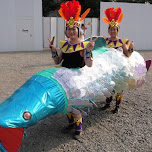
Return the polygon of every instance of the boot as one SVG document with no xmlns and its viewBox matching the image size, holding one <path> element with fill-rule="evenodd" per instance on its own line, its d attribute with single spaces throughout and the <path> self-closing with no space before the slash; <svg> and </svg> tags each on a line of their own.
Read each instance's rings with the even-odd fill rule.
<svg viewBox="0 0 152 152">
<path fill-rule="evenodd" d="M 73 137 L 75 140 L 79 140 L 81 138 L 82 130 L 82 117 L 78 119 L 76 118 L 74 118 L 75 126 L 75 132 Z"/>
<path fill-rule="evenodd" d="M 73 129 L 74 129 L 75 124 L 74 123 L 74 118 L 72 112 L 68 112 L 70 113 L 67 113 L 67 117 L 69 122 L 69 125 L 65 127 L 60 131 L 65 134 L 69 132 Z"/>
<path fill-rule="evenodd" d="M 101 108 L 101 110 L 105 110 L 109 108 L 110 108 L 110 104 L 112 100 L 112 95 L 110 98 L 106 98 L 106 105 L 105 106 Z"/>
<path fill-rule="evenodd" d="M 122 100 L 122 93 L 118 94 L 116 96 L 116 106 L 114 110 L 112 110 L 112 112 L 113 114 L 118 113 L 119 106 Z"/>
</svg>

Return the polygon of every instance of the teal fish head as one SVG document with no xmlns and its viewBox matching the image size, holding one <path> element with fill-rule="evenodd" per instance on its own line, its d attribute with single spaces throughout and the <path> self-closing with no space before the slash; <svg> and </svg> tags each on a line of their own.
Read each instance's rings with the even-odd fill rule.
<svg viewBox="0 0 152 152">
<path fill-rule="evenodd" d="M 64 110 L 65 106 L 65 98 L 62 92 L 56 83 L 50 79 L 47 78 L 39 75 L 35 75 L 32 77 L 27 81 L 17 90 L 7 99 L 0 104 L 0 126 L 3 127 L 13 127 L 11 128 L 18 127 L 27 127 L 31 126 L 35 124 L 42 119 L 55 114 Z"/>
</svg>

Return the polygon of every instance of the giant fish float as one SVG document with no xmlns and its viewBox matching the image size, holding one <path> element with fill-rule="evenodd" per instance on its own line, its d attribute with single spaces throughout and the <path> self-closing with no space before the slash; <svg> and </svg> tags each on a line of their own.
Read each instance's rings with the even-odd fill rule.
<svg viewBox="0 0 152 152">
<path fill-rule="evenodd" d="M 137 52 L 135 50 L 129 58 L 124 56 L 123 53 L 111 48 L 106 48 L 106 41 L 100 36 L 96 41 L 96 43 L 93 52 L 94 62 L 91 68 L 86 66 L 82 68 L 73 69 L 69 69 L 61 67 L 53 67 L 47 70 L 41 71 L 34 75 L 28 80 L 17 90 L 7 99 L 0 104 L 0 149 L 4 152 L 15 152 L 19 150 L 21 144 L 25 134 L 24 129 L 33 125 L 37 123 L 41 120 L 47 117 L 55 114 L 61 112 L 66 113 L 70 111 L 74 113 L 79 113 L 83 110 L 80 109 L 84 107 L 89 107 L 96 104 L 95 103 L 97 100 L 104 101 L 107 97 L 114 96 L 119 93 L 123 90 L 139 88 L 144 84 L 146 74 L 151 64 L 151 60 L 145 62 L 142 56 Z"/>
</svg>

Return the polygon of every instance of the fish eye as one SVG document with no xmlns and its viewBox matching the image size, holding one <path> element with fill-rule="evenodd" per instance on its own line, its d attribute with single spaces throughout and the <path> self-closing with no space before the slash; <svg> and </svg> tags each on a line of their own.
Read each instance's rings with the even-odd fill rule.
<svg viewBox="0 0 152 152">
<path fill-rule="evenodd" d="M 29 112 L 27 111 L 23 113 L 23 118 L 26 120 L 30 120 L 32 116 L 33 115 Z"/>
</svg>

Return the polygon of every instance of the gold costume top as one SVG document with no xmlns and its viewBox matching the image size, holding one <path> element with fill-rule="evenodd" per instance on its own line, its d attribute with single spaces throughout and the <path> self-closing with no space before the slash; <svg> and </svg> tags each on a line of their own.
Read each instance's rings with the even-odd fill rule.
<svg viewBox="0 0 152 152">
<path fill-rule="evenodd" d="M 89 42 L 90 41 L 85 41 L 75 44 L 70 44 L 68 40 L 61 40 L 60 43 L 60 47 L 63 53 L 70 53 L 78 51 L 84 50 Z"/>
<path fill-rule="evenodd" d="M 103 36 L 103 37 L 106 41 L 107 47 L 114 47 L 112 48 L 122 47 L 122 45 L 126 43 L 128 40 L 129 39 L 119 39 L 112 41 L 114 40 L 111 40 L 107 37 Z M 128 47 L 130 45 L 130 41 L 127 45 Z"/>
</svg>

